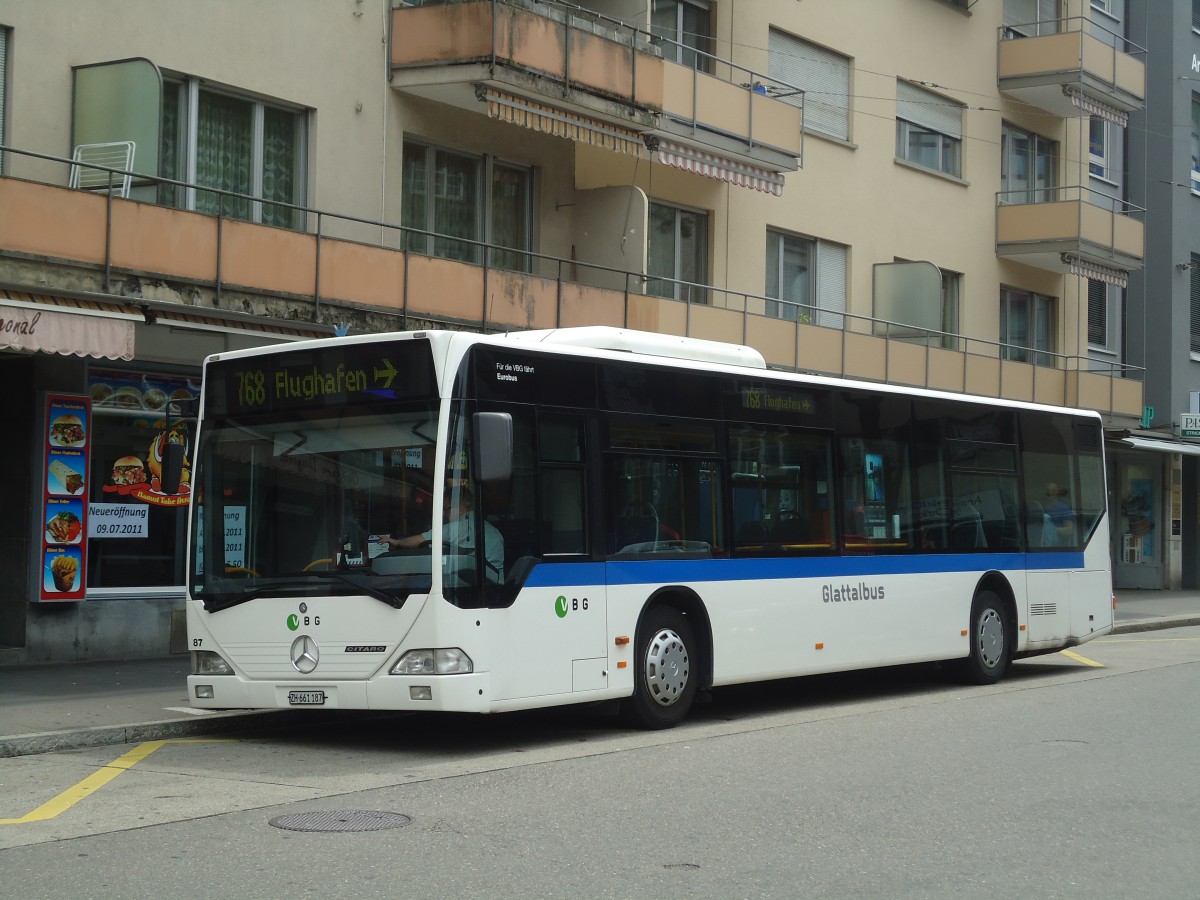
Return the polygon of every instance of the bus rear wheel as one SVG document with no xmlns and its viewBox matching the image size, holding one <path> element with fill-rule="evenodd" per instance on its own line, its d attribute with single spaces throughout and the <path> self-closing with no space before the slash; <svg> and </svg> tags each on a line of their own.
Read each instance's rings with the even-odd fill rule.
<svg viewBox="0 0 1200 900">
<path fill-rule="evenodd" d="M 698 686 L 698 671 L 692 655 L 695 647 L 693 631 L 685 616 L 674 608 L 661 606 L 649 610 L 639 630 L 635 650 L 633 696 L 624 701 L 622 711 L 626 721 L 638 727 L 660 729 L 672 727 L 682 721 L 692 705 Z"/>
<path fill-rule="evenodd" d="M 985 590 L 977 593 L 972 604 L 969 632 L 970 645 L 969 656 L 958 662 L 957 671 L 960 677 L 968 683 L 985 685 L 997 683 L 1006 672 L 1012 660 L 1013 642 L 1006 605 L 994 591 Z"/>
</svg>

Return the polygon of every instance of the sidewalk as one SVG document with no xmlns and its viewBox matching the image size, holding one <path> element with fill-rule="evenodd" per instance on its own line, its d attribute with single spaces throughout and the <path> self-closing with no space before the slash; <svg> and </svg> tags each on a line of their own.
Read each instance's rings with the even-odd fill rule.
<svg viewBox="0 0 1200 900">
<path fill-rule="evenodd" d="M 280 727 L 304 713 L 279 710 L 225 712 L 192 709 L 187 700 L 186 679 L 190 669 L 190 656 L 180 655 L 167 658 L 12 667 L 0 667 L 0 758 L 67 749 Z M 1200 625 L 1200 591 L 1120 591 L 1114 634 Z"/>
</svg>

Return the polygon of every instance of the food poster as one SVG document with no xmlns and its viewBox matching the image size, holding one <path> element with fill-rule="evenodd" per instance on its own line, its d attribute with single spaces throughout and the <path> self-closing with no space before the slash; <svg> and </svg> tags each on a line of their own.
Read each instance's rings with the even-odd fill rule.
<svg viewBox="0 0 1200 900">
<path fill-rule="evenodd" d="M 91 441 L 90 399 L 84 396 L 61 394 L 47 394 L 45 407 L 46 437 L 43 447 L 43 502 L 41 506 L 41 548 L 42 574 L 38 598 L 43 601 L 83 600 L 85 592 L 84 576 L 86 559 L 86 491 Z"/>
<path fill-rule="evenodd" d="M 108 370 L 93 370 L 89 390 L 94 410 L 106 423 L 106 458 L 97 462 L 104 466 L 103 491 L 105 501 L 117 503 L 139 502 L 166 507 L 186 507 L 191 498 L 191 440 L 194 429 L 195 401 L 199 398 L 200 383 L 189 378 Z M 164 472 L 168 444 L 183 445 L 183 461 L 177 484 L 171 484 L 170 471 Z"/>
</svg>

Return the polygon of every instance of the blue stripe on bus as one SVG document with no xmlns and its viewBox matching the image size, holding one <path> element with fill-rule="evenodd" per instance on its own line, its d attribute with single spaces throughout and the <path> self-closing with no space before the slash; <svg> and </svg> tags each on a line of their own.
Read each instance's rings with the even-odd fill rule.
<svg viewBox="0 0 1200 900">
<path fill-rule="evenodd" d="M 595 585 L 669 584 L 801 578 L 831 578 L 909 574 L 960 573 L 999 570 L 1061 570 L 1082 568 L 1084 559 L 1082 551 L 1040 553 L 939 554 L 785 558 L 657 559 L 575 563 L 541 563 L 534 568 L 525 583 L 526 587 L 565 587 Z"/>
</svg>

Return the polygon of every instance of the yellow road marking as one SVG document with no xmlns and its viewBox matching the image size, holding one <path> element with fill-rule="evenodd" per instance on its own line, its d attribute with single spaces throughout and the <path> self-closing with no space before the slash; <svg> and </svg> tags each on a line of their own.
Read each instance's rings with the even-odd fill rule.
<svg viewBox="0 0 1200 900">
<path fill-rule="evenodd" d="M 1062 650 L 1060 653 L 1072 659 L 1092 667 L 1105 667 L 1102 663 L 1097 662 L 1081 655 L 1069 650 Z"/>
<path fill-rule="evenodd" d="M 104 786 L 166 744 L 171 743 L 196 743 L 229 742 L 229 739 L 176 739 L 144 742 L 123 754 L 111 763 L 22 817 L 0 819 L 0 825 L 24 824 L 52 819 Z"/>
</svg>

